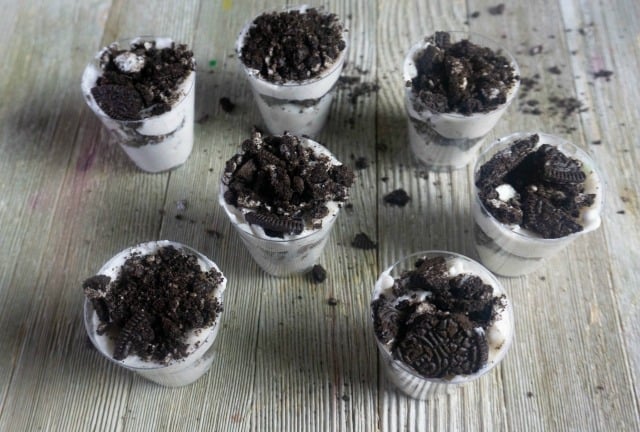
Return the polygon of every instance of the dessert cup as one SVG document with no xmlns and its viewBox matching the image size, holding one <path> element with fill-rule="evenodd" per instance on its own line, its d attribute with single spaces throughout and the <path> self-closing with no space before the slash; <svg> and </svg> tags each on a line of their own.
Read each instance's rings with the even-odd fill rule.
<svg viewBox="0 0 640 432">
<path fill-rule="evenodd" d="M 150 115 L 137 120 L 123 120 L 112 118 L 97 103 L 91 91 L 102 74 L 100 58 L 111 47 L 124 49 L 134 43 L 150 41 L 155 42 L 158 49 L 172 47 L 173 39 L 162 37 L 139 37 L 118 41 L 100 51 L 91 63 L 86 66 L 83 74 L 81 87 L 86 102 L 116 141 L 138 168 L 151 173 L 162 172 L 182 165 L 188 158 L 192 150 L 193 141 L 195 87 L 195 69 L 179 84 L 176 90 L 177 97 L 171 104 L 170 110 L 158 115 Z"/>
<path fill-rule="evenodd" d="M 185 357 L 177 360 L 173 359 L 165 363 L 160 363 L 143 359 L 136 355 L 129 355 L 123 360 L 114 359 L 115 341 L 106 334 L 99 334 L 98 329 L 101 323 L 92 303 L 89 299 L 85 297 L 84 306 L 84 321 L 86 330 L 93 344 L 102 355 L 118 365 L 162 386 L 173 387 L 185 386 L 194 382 L 207 372 L 211 366 L 214 358 L 214 352 L 213 343 L 217 336 L 220 326 L 221 313 L 218 314 L 213 324 L 206 328 L 192 330 L 186 334 L 186 342 L 189 346 L 189 354 Z M 165 240 L 144 243 L 126 249 L 116 255 L 103 265 L 97 274 L 109 276 L 114 280 L 120 272 L 123 264 L 132 253 L 139 253 L 143 255 L 153 254 L 159 249 L 170 245 L 180 250 L 184 250 L 187 254 L 196 256 L 202 271 L 207 271 L 212 269 L 219 270 L 215 263 L 200 253 L 182 244 Z M 212 293 L 222 306 L 226 285 L 226 277 L 222 281 Z"/>
<path fill-rule="evenodd" d="M 502 307 L 495 321 L 485 331 L 481 328 L 473 330 L 485 334 L 488 346 L 487 361 L 473 374 L 448 376 L 444 378 L 427 378 L 392 353 L 388 344 L 375 335 L 382 366 L 388 381 L 403 393 L 412 398 L 422 400 L 432 399 L 442 395 L 449 394 L 462 385 L 476 380 L 487 374 L 504 359 L 512 343 L 514 335 L 514 329 L 512 305 L 499 281 L 485 268 L 474 260 L 455 253 L 442 251 L 425 251 L 412 254 L 401 259 L 382 272 L 375 284 L 372 297 L 374 301 L 382 296 L 388 297 L 393 296 L 391 291 L 395 281 L 408 271 L 415 269 L 415 264 L 418 259 L 441 257 L 445 259 L 449 276 L 454 277 L 461 274 L 467 274 L 478 276 L 484 284 L 490 285 L 493 289 L 493 297 L 501 297 Z M 421 296 L 427 300 L 430 296 L 425 292 Z M 372 318 L 375 323 L 373 305 L 372 301 Z"/>
<path fill-rule="evenodd" d="M 581 209 L 579 219 L 583 230 L 558 238 L 545 238 L 519 225 L 511 225 L 500 222 L 489 212 L 479 196 L 479 188 L 475 186 L 472 202 L 472 213 L 474 221 L 474 231 L 475 245 L 480 261 L 493 272 L 502 276 L 513 277 L 525 275 L 539 269 L 546 259 L 558 253 L 579 237 L 597 229 L 601 223 L 600 214 L 603 206 L 604 192 L 602 178 L 593 160 L 582 150 L 566 140 L 549 134 L 537 133 L 540 138 L 538 145 L 548 144 L 554 146 L 564 154 L 582 163 L 582 171 L 587 175 L 584 184 L 584 193 L 596 195 L 592 205 Z M 498 139 L 479 156 L 474 169 L 474 179 L 478 179 L 480 168 L 497 153 L 508 148 L 516 141 L 533 134 L 520 132 Z"/>
<path fill-rule="evenodd" d="M 295 135 L 317 136 L 326 123 L 329 113 L 335 87 L 344 65 L 347 53 L 347 46 L 340 52 L 339 56 L 318 75 L 312 78 L 300 81 L 271 82 L 267 80 L 261 75 L 259 70 L 249 67 L 243 62 L 242 51 L 246 37 L 255 19 L 245 25 L 238 37 L 236 43 L 236 50 L 243 71 L 250 83 L 255 100 L 267 129 L 270 133 L 279 135 L 288 132 Z M 303 14 L 309 7 L 304 5 L 297 7 L 288 8 L 284 11 L 298 10 Z M 343 37 L 346 46 L 347 39 Z"/>
<path fill-rule="evenodd" d="M 405 88 L 405 107 L 408 120 L 408 131 L 410 148 L 418 161 L 433 171 L 456 170 L 464 167 L 470 163 L 477 154 L 485 137 L 497 123 L 515 97 L 520 85 L 518 65 L 512 55 L 492 40 L 476 34 L 460 31 L 450 31 L 452 43 L 467 40 L 476 45 L 488 48 L 506 58 L 513 69 L 513 76 L 518 77 L 508 90 L 506 102 L 487 112 L 478 112 L 468 115 L 452 112 L 436 112 L 416 103 L 417 96 L 410 85 Z M 403 72 L 405 82 L 409 82 L 417 76 L 416 56 L 428 46 L 434 44 L 427 37 L 412 46 L 404 59 Z"/>
<path fill-rule="evenodd" d="M 297 233 L 284 233 L 281 238 L 269 236 L 261 225 L 248 223 L 245 216 L 256 209 L 229 204 L 224 197 L 229 189 L 223 177 L 220 183 L 219 202 L 251 255 L 258 265 L 266 272 L 274 276 L 285 276 L 307 272 L 317 263 L 323 251 L 341 207 L 340 202 L 331 200 L 324 203 L 328 211 L 318 224 L 305 223 L 303 229 Z M 302 147 L 310 148 L 315 155 L 321 155 L 328 158 L 332 166 L 341 166 L 340 162 L 323 146 L 307 137 L 298 138 Z"/>
</svg>

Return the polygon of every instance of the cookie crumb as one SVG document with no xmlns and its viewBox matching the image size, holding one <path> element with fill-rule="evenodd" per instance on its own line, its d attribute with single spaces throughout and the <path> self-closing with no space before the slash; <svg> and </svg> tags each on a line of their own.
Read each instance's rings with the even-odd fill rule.
<svg viewBox="0 0 640 432">
<path fill-rule="evenodd" d="M 317 264 L 312 267 L 312 269 L 310 273 L 313 281 L 313 282 L 317 284 L 321 283 L 325 281 L 327 277 L 327 273 L 323 266 Z"/>
<path fill-rule="evenodd" d="M 387 194 L 383 197 L 383 201 L 387 204 L 394 206 L 403 207 L 408 203 L 411 199 L 405 190 L 400 188 L 393 191 Z"/>
<path fill-rule="evenodd" d="M 220 98 L 219 103 L 223 111 L 227 113 L 229 113 L 233 112 L 236 106 L 228 97 L 224 97 Z"/>
<path fill-rule="evenodd" d="M 367 250 L 376 249 L 377 245 L 368 235 L 363 232 L 359 232 L 361 233 L 356 234 L 351 243 L 352 246 L 357 249 Z"/>
</svg>

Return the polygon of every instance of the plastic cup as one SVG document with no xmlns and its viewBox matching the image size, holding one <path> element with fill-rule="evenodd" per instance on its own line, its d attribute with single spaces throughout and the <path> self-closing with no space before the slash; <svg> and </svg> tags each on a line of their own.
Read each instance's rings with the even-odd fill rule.
<svg viewBox="0 0 640 432">
<path fill-rule="evenodd" d="M 237 217 L 231 216 L 228 207 L 221 193 L 220 202 L 227 212 L 234 228 L 252 257 L 264 271 L 274 276 L 281 277 L 308 272 L 319 261 L 337 216 L 337 212 L 330 218 L 324 220 L 322 228 L 313 231 L 304 236 L 299 236 L 289 239 L 267 238 L 251 231 L 247 223 L 239 221 Z"/>
<path fill-rule="evenodd" d="M 169 362 L 165 364 L 144 360 L 135 355 L 131 355 L 122 360 L 113 359 L 115 345 L 114 341 L 105 334 L 99 336 L 97 329 L 101 322 L 96 313 L 90 300 L 84 299 L 84 320 L 86 330 L 93 344 L 101 354 L 109 360 L 126 369 L 135 372 L 145 378 L 162 386 L 173 387 L 185 386 L 194 382 L 207 372 L 213 363 L 214 357 L 213 343 L 217 336 L 220 327 L 221 313 L 217 316 L 213 324 L 208 328 L 193 330 L 187 334 L 187 341 L 191 346 L 192 350 L 187 357 Z M 196 256 L 203 271 L 207 271 L 213 268 L 219 271 L 217 265 L 200 253 L 182 244 L 165 240 L 144 243 L 126 249 L 116 255 L 103 265 L 97 274 L 110 276 L 114 280 L 119 273 L 122 265 L 133 251 L 145 255 L 151 254 L 163 247 L 171 245 L 178 249 L 184 250 L 189 254 Z M 222 282 L 213 293 L 222 305 L 227 281 L 224 277 Z"/>
<path fill-rule="evenodd" d="M 189 158 L 193 145 L 195 86 L 195 70 L 179 85 L 178 92 L 180 96 L 168 111 L 159 115 L 154 115 L 138 120 L 123 120 L 113 119 L 102 110 L 92 95 L 91 90 L 102 73 L 99 63 L 100 51 L 92 62 L 88 64 L 83 73 L 81 88 L 86 102 L 120 146 L 140 170 L 155 173 L 170 170 L 183 164 Z M 140 41 L 155 41 L 158 48 L 170 47 L 173 41 L 171 38 L 146 36 L 115 42 L 119 46 L 124 48 Z"/>
<path fill-rule="evenodd" d="M 255 18 L 244 26 L 236 41 L 236 51 L 242 68 L 250 83 L 256 103 L 267 128 L 270 133 L 278 135 L 288 132 L 294 135 L 317 136 L 326 123 L 333 98 L 333 91 L 343 68 L 346 57 L 348 46 L 343 49 L 336 60 L 318 76 L 302 81 L 289 81 L 278 83 L 271 82 L 263 78 L 257 70 L 246 66 L 242 60 L 242 49 L 244 45 L 245 38 L 253 24 Z M 288 8 L 284 11 L 298 10 L 303 13 L 311 7 L 303 6 Z M 348 39 L 343 38 L 346 44 Z"/>
<path fill-rule="evenodd" d="M 604 188 L 601 176 L 593 160 L 582 150 L 566 140 L 549 134 L 537 133 L 540 138 L 539 145 L 548 144 L 555 146 L 566 155 L 582 162 L 584 171 L 587 176 L 585 183 L 585 193 L 595 194 L 596 198 L 592 206 L 581 210 L 580 222 L 583 226 L 583 230 L 563 237 L 552 239 L 543 238 L 536 234 L 517 225 L 509 225 L 499 222 L 486 208 L 479 198 L 477 185 L 474 189 L 474 196 L 472 200 L 472 213 L 474 220 L 474 231 L 475 245 L 480 261 L 493 272 L 502 276 L 513 277 L 525 275 L 538 269 L 544 264 L 544 260 L 555 255 L 579 237 L 598 228 L 601 221 L 600 216 L 604 198 Z M 479 157 L 474 168 L 474 179 L 478 178 L 480 167 L 499 151 L 508 147 L 518 140 L 534 134 L 520 132 L 495 140 Z"/>
<path fill-rule="evenodd" d="M 433 171 L 456 170 L 466 166 L 475 158 L 486 136 L 497 123 L 515 97 L 521 81 L 517 79 L 509 90 L 506 102 L 493 110 L 469 115 L 457 113 L 445 113 L 435 112 L 424 108 L 418 109 L 414 103 L 416 97 L 411 87 L 405 87 L 405 108 L 408 120 L 408 129 L 410 148 L 418 161 Z M 467 39 L 478 46 L 489 48 L 508 59 L 514 71 L 514 76 L 519 76 L 519 68 L 513 56 L 498 44 L 492 40 L 476 34 L 462 31 L 450 31 L 452 43 Z M 424 39 L 412 46 L 404 60 L 403 72 L 405 82 L 410 81 L 418 75 L 414 57 L 432 43 Z"/>
<path fill-rule="evenodd" d="M 280 277 L 308 272 L 318 261 L 323 251 L 341 207 L 337 201 L 330 201 L 325 204 L 329 210 L 328 215 L 324 217 L 320 228 L 306 228 L 299 234 L 287 234 L 282 238 L 267 236 L 260 226 L 247 223 L 244 216 L 249 210 L 228 204 L 223 197 L 228 188 L 221 180 L 219 194 L 219 202 L 252 257 L 263 270 L 271 275 Z M 311 147 L 316 154 L 322 154 L 328 156 L 334 165 L 341 165 L 328 149 L 316 142 L 308 138 L 303 137 L 299 139 L 303 146 Z"/>
<path fill-rule="evenodd" d="M 415 262 L 422 257 L 431 258 L 441 256 L 445 258 L 451 276 L 462 273 L 468 273 L 480 277 L 483 282 L 492 286 L 494 296 L 505 295 L 504 300 L 505 308 L 500 312 L 500 316 L 487 331 L 487 340 L 489 344 L 489 351 L 487 363 L 472 375 L 459 375 L 448 378 L 427 378 L 423 376 L 410 366 L 395 358 L 386 345 L 375 335 L 382 366 L 387 380 L 403 393 L 412 398 L 422 400 L 432 399 L 451 393 L 464 384 L 477 380 L 488 373 L 504 359 L 512 343 L 514 335 L 514 327 L 513 310 L 511 302 L 507 296 L 503 287 L 496 277 L 479 263 L 465 256 L 450 252 L 433 250 L 414 253 L 401 259 L 382 272 L 377 281 L 374 288 L 372 297 L 373 301 L 393 286 L 395 279 L 400 278 L 403 272 L 415 269 Z"/>
</svg>

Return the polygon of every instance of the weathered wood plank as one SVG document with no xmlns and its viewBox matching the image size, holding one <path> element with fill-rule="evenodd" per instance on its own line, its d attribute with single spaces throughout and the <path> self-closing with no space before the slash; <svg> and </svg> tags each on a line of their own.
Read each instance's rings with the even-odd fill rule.
<svg viewBox="0 0 640 432">
<path fill-rule="evenodd" d="M 236 35 L 245 22 L 263 10 L 295 2 L 217 0 L 154 4 L 144 1 L 1 2 L 0 91 L 0 109 L 0 235 L 0 363 L 0 430 L 9 430 L 599 430 L 639 430 L 640 324 L 637 293 L 639 262 L 638 145 L 639 89 L 633 84 L 640 66 L 640 5 L 630 0 L 611 6 L 588 0 L 539 1 L 506 5 L 504 14 L 490 15 L 491 1 L 326 1 L 321 4 L 343 17 L 349 29 L 349 60 L 344 73 L 381 86 L 379 91 L 352 101 L 351 88 L 338 89 L 328 126 L 319 137 L 342 161 L 353 166 L 357 157 L 371 164 L 358 172 L 350 207 L 342 211 L 321 261 L 330 277 L 318 286 L 304 276 L 282 279 L 267 276 L 253 262 L 217 204 L 218 183 L 223 164 L 261 120 L 233 52 Z M 428 173 L 416 166 L 407 145 L 401 64 L 409 45 L 437 29 L 466 29 L 490 36 L 515 53 L 525 77 L 540 73 L 538 89 L 512 105 L 489 139 L 520 130 L 539 130 L 565 136 L 590 153 L 606 172 L 608 197 L 602 229 L 576 241 L 541 270 L 524 278 L 502 279 L 516 306 L 516 341 L 506 361 L 489 375 L 447 397 L 428 402 L 411 401 L 390 387 L 380 372 L 369 316 L 370 293 L 379 272 L 403 255 L 423 249 L 447 249 L 474 257 L 469 208 L 471 168 L 452 173 Z M 82 323 L 80 282 L 117 251 L 140 241 L 162 238 L 183 242 L 213 258 L 229 278 L 225 314 L 212 370 L 195 384 L 178 390 L 158 387 L 106 361 L 89 344 Z M 170 173 L 150 175 L 138 171 L 109 139 L 97 119 L 84 104 L 78 86 L 83 67 L 99 47 L 114 40 L 139 34 L 165 34 L 192 45 L 198 62 L 195 141 L 193 154 L 184 166 Z M 566 116 L 553 113 L 552 96 L 578 98 L 586 110 Z M 386 206 L 381 197 L 401 187 L 413 198 L 405 208 Z M 357 250 L 349 244 L 357 232 L 365 232 L 379 244 L 376 251 Z M 537 99 L 545 115 L 524 114 L 527 100 Z M 224 95 L 237 104 L 234 113 L 224 113 L 218 102 Z M 615 72 L 609 81 L 592 75 L 607 68 Z M 528 52 L 541 44 L 541 54 Z"/>
</svg>

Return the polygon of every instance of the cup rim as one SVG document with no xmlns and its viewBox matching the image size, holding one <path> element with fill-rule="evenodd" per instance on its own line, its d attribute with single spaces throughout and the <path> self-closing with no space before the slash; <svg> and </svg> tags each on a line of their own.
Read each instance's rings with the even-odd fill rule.
<svg viewBox="0 0 640 432">
<path fill-rule="evenodd" d="M 342 27 L 342 39 L 345 43 L 345 47 L 330 65 L 330 66 L 314 77 L 299 81 L 291 81 L 275 82 L 265 79 L 258 70 L 247 66 L 242 59 L 242 49 L 249 29 L 253 26 L 254 20 L 264 14 L 273 13 L 279 13 L 297 10 L 303 12 L 309 9 L 315 9 L 326 14 L 333 13 L 325 10 L 323 6 L 312 6 L 304 4 L 302 5 L 267 9 L 261 12 L 246 22 L 237 37 L 235 47 L 236 55 L 245 73 L 258 81 L 263 85 L 273 88 L 293 88 L 313 84 L 330 76 L 338 69 L 342 67 L 346 58 L 349 47 L 349 43 L 346 35 L 348 31 L 344 26 L 341 19 L 338 21 Z"/>
<path fill-rule="evenodd" d="M 455 112 L 436 112 L 428 111 L 433 115 L 462 119 L 479 116 L 486 116 L 509 106 L 515 98 L 519 90 L 521 83 L 521 75 L 519 65 L 514 55 L 505 47 L 493 38 L 475 32 L 462 30 L 434 30 L 434 32 L 426 35 L 412 45 L 405 55 L 403 62 L 403 78 L 405 83 L 412 80 L 417 75 L 412 75 L 409 71 L 414 65 L 414 57 L 417 52 L 432 44 L 427 40 L 434 36 L 436 31 L 448 33 L 457 36 L 467 36 L 459 38 L 461 40 L 474 38 L 489 43 L 487 44 L 475 44 L 483 47 L 490 48 L 495 52 L 496 48 L 500 50 L 496 53 L 505 57 L 509 62 L 514 71 L 515 81 L 511 88 L 509 89 L 505 103 L 501 104 L 489 111 L 472 113 L 468 115 Z M 407 96 L 414 94 L 410 85 L 406 90 Z"/>
<path fill-rule="evenodd" d="M 379 351 L 391 365 L 419 379 L 433 383 L 450 384 L 459 384 L 473 381 L 488 373 L 503 361 L 512 345 L 515 335 L 513 304 L 510 297 L 502 284 L 494 274 L 481 263 L 467 256 L 454 252 L 434 249 L 415 252 L 404 256 L 398 259 L 380 273 L 375 283 L 369 308 L 371 325 L 373 326 L 374 318 L 371 304 L 380 295 L 378 284 L 383 275 L 390 276 L 391 272 L 403 263 L 409 263 L 419 258 L 427 256 L 431 257 L 442 256 L 446 259 L 458 259 L 472 264 L 480 270 L 481 275 L 474 271 L 465 270 L 464 273 L 471 273 L 481 278 L 485 283 L 489 282 L 494 290 L 494 295 L 504 295 L 506 305 L 502 313 L 507 315 L 508 319 L 509 334 L 493 361 L 488 360 L 486 364 L 473 374 L 465 375 L 457 375 L 450 379 L 442 378 L 426 378 L 404 362 L 394 358 L 391 353 L 374 332 L 374 337 Z"/>
<path fill-rule="evenodd" d="M 83 303 L 83 315 L 85 330 L 93 345 L 99 353 L 113 363 L 133 371 L 148 371 L 166 369 L 183 363 L 190 357 L 207 351 L 214 341 L 224 310 L 220 311 L 211 326 L 198 329 L 194 329 L 189 332 L 206 332 L 206 336 L 202 338 L 199 345 L 185 357 L 178 359 L 172 359 L 165 364 L 143 360 L 136 356 L 141 364 L 135 365 L 127 364 L 127 358 L 120 360 L 114 359 L 112 353 L 103 350 L 97 340 L 98 336 L 92 323 L 95 311 L 90 300 L 85 295 Z M 178 242 L 167 240 L 145 241 L 126 248 L 117 253 L 107 260 L 96 273 L 96 275 L 103 274 L 113 268 L 117 260 L 134 252 L 141 252 L 145 254 L 153 253 L 162 247 L 170 245 L 196 256 L 203 271 L 207 271 L 213 268 L 220 272 L 223 279 L 213 292 L 220 304 L 224 305 L 224 293 L 226 289 L 227 279 L 215 262 L 200 252 L 188 246 Z M 203 262 L 208 268 L 202 268 Z"/>
<path fill-rule="evenodd" d="M 605 195 L 604 190 L 605 186 L 601 171 L 593 159 L 583 150 L 571 142 L 559 136 L 542 132 L 515 132 L 511 134 L 497 139 L 480 152 L 474 163 L 472 180 L 473 184 L 474 201 L 491 221 L 495 222 L 501 231 L 507 231 L 522 240 L 538 242 L 542 244 L 552 245 L 556 243 L 562 243 L 569 239 L 573 239 L 598 229 L 601 223 L 601 215 L 604 207 Z M 509 145 L 519 138 L 522 138 L 536 134 L 540 136 L 540 141 L 536 148 L 545 143 L 546 140 L 554 142 L 554 146 L 562 150 L 567 147 L 574 151 L 570 156 L 578 159 L 592 171 L 600 187 L 596 194 L 596 204 L 593 208 L 598 211 L 598 217 L 599 221 L 592 227 L 562 237 L 554 238 L 546 238 L 531 235 L 532 231 L 514 231 L 510 226 L 499 221 L 490 213 L 478 195 L 478 188 L 475 183 L 480 167 L 489 160 L 481 160 L 493 150 L 502 145 Z"/>
<path fill-rule="evenodd" d="M 84 68 L 81 80 L 81 89 L 85 99 L 92 110 L 99 116 L 114 122 L 124 125 L 136 125 L 150 119 L 157 119 L 172 112 L 176 108 L 187 102 L 188 97 L 195 88 L 196 64 L 195 55 L 192 60 L 194 68 L 176 87 L 176 92 L 179 96 L 176 100 L 175 105 L 168 111 L 162 113 L 133 120 L 124 120 L 116 119 L 108 115 L 104 111 L 96 101 L 91 91 L 95 84 L 94 80 L 90 78 L 89 74 L 94 71 L 99 78 L 103 73 L 100 64 L 100 57 L 108 48 L 114 45 L 121 47 L 127 46 L 130 48 L 132 43 L 139 41 L 162 41 L 181 44 L 171 37 L 158 35 L 142 35 L 138 36 L 120 38 L 100 48 L 88 64 Z"/>
</svg>

